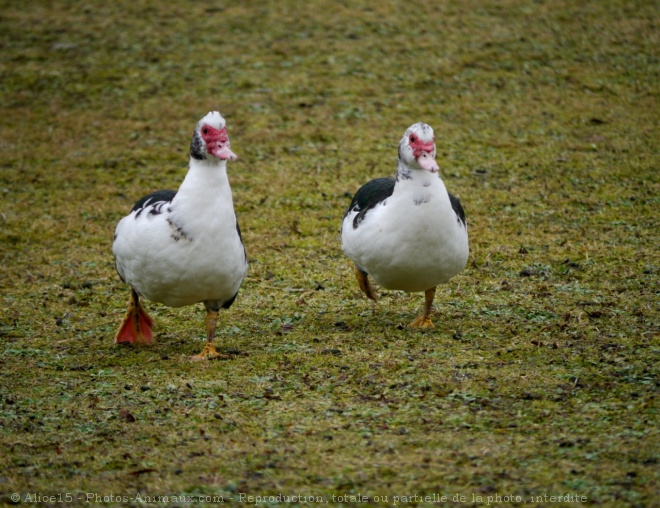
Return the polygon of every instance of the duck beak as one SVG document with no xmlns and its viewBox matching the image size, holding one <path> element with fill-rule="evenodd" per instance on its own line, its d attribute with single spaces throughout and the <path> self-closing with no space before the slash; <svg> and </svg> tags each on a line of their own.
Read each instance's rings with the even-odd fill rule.
<svg viewBox="0 0 660 508">
<path fill-rule="evenodd" d="M 222 160 L 235 160 L 239 157 L 229 148 L 229 144 L 228 142 L 225 144 L 220 144 L 209 151 L 217 157 Z"/>
<path fill-rule="evenodd" d="M 432 173 L 436 173 L 439 171 L 439 167 L 431 153 L 424 151 L 416 158 L 419 165 L 424 169 Z"/>
</svg>

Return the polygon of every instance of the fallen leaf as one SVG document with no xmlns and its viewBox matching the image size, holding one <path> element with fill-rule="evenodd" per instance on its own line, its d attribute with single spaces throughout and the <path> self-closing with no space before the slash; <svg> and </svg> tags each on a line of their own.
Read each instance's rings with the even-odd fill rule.
<svg viewBox="0 0 660 508">
<path fill-rule="evenodd" d="M 127 410 L 125 409 L 121 409 L 119 415 L 121 420 L 125 421 L 126 422 L 131 423 L 136 421 L 135 417 Z"/>
</svg>

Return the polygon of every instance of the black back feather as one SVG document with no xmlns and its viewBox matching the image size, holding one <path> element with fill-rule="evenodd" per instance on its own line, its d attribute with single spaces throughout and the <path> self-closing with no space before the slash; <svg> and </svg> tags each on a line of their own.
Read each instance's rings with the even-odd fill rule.
<svg viewBox="0 0 660 508">
<path fill-rule="evenodd" d="M 353 228 L 356 229 L 367 213 L 367 212 L 392 195 L 395 184 L 395 178 L 380 178 L 374 179 L 364 185 L 357 191 L 344 215 L 344 218 L 353 211 L 359 211 L 353 220 Z"/>
<path fill-rule="evenodd" d="M 458 198 L 448 192 L 449 198 L 453 209 L 457 216 L 457 219 L 461 222 L 466 226 L 466 222 L 465 213 L 463 208 Z"/>
<path fill-rule="evenodd" d="M 143 197 L 136 202 L 131 211 L 138 211 L 138 216 L 145 207 L 145 206 L 149 206 L 159 202 L 170 203 L 174 198 L 176 194 L 176 191 L 168 190 L 161 190 L 149 194 Z"/>
<path fill-rule="evenodd" d="M 242 241 L 242 236 L 240 228 L 238 221 L 238 219 L 236 219 L 236 230 L 242 245 L 243 245 L 244 254 L 244 258 L 246 263 L 248 262 L 248 258 L 247 253 L 245 246 Z M 224 307 L 227 308 L 229 307 Z"/>
</svg>

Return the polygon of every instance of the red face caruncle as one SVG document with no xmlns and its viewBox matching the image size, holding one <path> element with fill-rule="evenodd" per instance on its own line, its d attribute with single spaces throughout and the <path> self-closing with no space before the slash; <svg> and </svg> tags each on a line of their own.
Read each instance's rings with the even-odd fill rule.
<svg viewBox="0 0 660 508">
<path fill-rule="evenodd" d="M 415 133 L 411 133 L 408 140 L 414 156 L 420 167 L 432 173 L 438 173 L 439 168 L 433 156 L 433 152 L 435 151 L 435 146 L 433 138 L 432 140 L 426 142 L 422 141 Z"/>
<path fill-rule="evenodd" d="M 427 142 L 423 142 L 416 134 L 410 134 L 409 139 L 409 143 L 411 148 L 413 151 L 414 158 L 418 158 L 424 152 L 430 154 L 434 151 L 435 147 L 433 139 Z"/>
<path fill-rule="evenodd" d="M 226 127 L 219 130 L 206 124 L 201 128 L 201 133 L 203 140 L 207 143 L 215 141 L 226 142 L 228 139 Z"/>
<path fill-rule="evenodd" d="M 220 159 L 225 160 L 229 159 L 234 160 L 238 158 L 229 148 L 230 145 L 226 127 L 221 129 L 217 129 L 205 123 L 200 130 L 201 137 L 206 144 L 208 153 L 214 155 Z"/>
</svg>

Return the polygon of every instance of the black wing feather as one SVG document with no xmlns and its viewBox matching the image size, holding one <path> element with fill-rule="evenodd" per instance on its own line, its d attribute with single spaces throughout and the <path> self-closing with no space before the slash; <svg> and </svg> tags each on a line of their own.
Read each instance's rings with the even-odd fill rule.
<svg viewBox="0 0 660 508">
<path fill-rule="evenodd" d="M 158 202 L 171 202 L 174 198 L 176 194 L 176 191 L 168 190 L 163 190 L 159 191 L 156 191 L 145 196 L 138 200 L 133 207 L 131 211 L 138 211 L 143 208 L 147 202 L 153 203 Z"/>
<path fill-rule="evenodd" d="M 353 211 L 359 211 L 353 220 L 353 228 L 356 229 L 367 213 L 367 212 L 392 195 L 395 184 L 395 178 L 379 178 L 372 180 L 364 185 L 357 191 L 344 215 L 344 218 Z"/>
<path fill-rule="evenodd" d="M 463 208 L 458 198 L 448 192 L 449 198 L 453 209 L 457 216 L 457 219 L 461 222 L 466 226 L 466 222 L 465 213 Z"/>
<path fill-rule="evenodd" d="M 244 257 L 246 264 L 248 261 L 247 252 L 242 240 L 242 236 L 239 224 L 237 218 L 236 223 L 236 230 L 244 250 Z"/>
<path fill-rule="evenodd" d="M 160 190 L 146 195 L 136 202 L 131 211 L 132 212 L 137 212 L 135 218 L 137 219 L 145 208 L 146 206 L 150 206 L 159 203 L 170 203 L 174 198 L 176 194 L 176 191 L 166 190 Z M 149 212 L 149 215 L 157 215 L 162 213 L 161 206 L 152 208 Z"/>
</svg>

